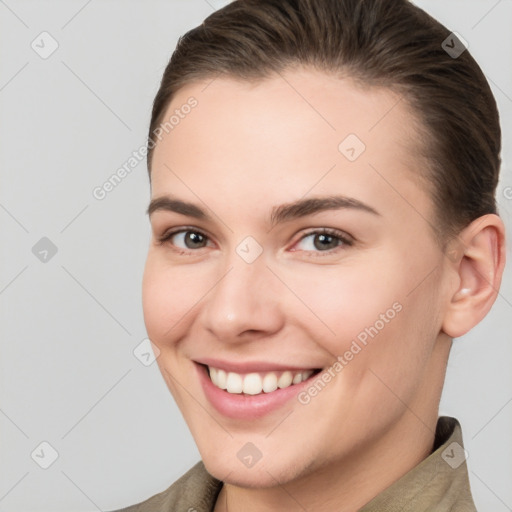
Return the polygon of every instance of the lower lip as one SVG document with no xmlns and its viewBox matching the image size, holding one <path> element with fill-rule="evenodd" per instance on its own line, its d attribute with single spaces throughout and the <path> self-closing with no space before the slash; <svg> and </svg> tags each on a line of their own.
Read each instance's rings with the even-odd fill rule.
<svg viewBox="0 0 512 512">
<path fill-rule="evenodd" d="M 310 378 L 300 383 L 268 393 L 262 393 L 257 395 L 239 394 L 233 394 L 219 388 L 214 385 L 209 377 L 208 370 L 205 366 L 195 363 L 199 376 L 202 387 L 207 398 L 217 411 L 226 417 L 238 419 L 246 419 L 250 420 L 262 417 L 278 409 L 286 403 L 297 396 L 297 394 L 310 384 L 310 383 L 318 374 L 313 374 Z"/>
</svg>

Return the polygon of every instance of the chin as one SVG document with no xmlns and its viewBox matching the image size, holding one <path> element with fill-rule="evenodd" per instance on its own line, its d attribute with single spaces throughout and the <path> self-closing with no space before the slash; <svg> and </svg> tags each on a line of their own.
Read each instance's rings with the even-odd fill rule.
<svg viewBox="0 0 512 512">
<path fill-rule="evenodd" d="M 216 478 L 228 484 L 246 488 L 269 488 L 278 485 L 283 485 L 297 478 L 301 472 L 299 468 L 291 462 L 284 464 L 283 462 L 266 464 L 263 457 L 251 467 L 246 467 L 242 462 L 237 459 L 223 460 L 217 456 L 210 456 L 202 459 L 207 471 Z"/>
</svg>

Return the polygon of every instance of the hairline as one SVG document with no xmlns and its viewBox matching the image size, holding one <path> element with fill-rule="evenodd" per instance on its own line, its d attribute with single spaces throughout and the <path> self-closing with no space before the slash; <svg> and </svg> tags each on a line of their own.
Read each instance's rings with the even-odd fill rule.
<svg viewBox="0 0 512 512">
<path fill-rule="evenodd" d="M 421 111 L 414 105 L 414 96 L 411 92 L 411 87 L 400 83 L 387 83 L 382 80 L 370 80 L 350 71 L 349 66 L 341 66 L 336 69 L 311 63 L 292 61 L 278 70 L 265 69 L 250 77 L 245 77 L 238 74 L 225 72 L 216 74 L 209 72 L 204 72 L 192 77 L 190 76 L 175 88 L 172 95 L 156 120 L 153 126 L 159 126 L 171 108 L 173 101 L 179 93 L 188 88 L 220 77 L 243 84 L 260 85 L 271 79 L 279 77 L 283 73 L 299 71 L 310 71 L 323 73 L 328 76 L 342 80 L 346 80 L 358 90 L 363 92 L 379 90 L 388 92 L 400 98 L 408 115 L 411 130 L 403 130 L 403 139 L 396 142 L 402 148 L 406 159 L 402 162 L 410 171 L 411 179 L 429 197 L 432 208 L 430 220 L 425 219 L 429 227 L 434 240 L 440 249 L 444 250 L 448 241 L 455 235 L 445 229 L 439 215 L 437 204 L 435 199 L 436 189 L 432 179 L 435 163 L 432 157 L 436 149 L 436 140 L 426 124 Z M 151 167 L 154 151 L 158 145 L 157 141 L 147 154 L 147 163 L 149 180 L 151 185 Z M 347 75 L 341 74 L 347 69 Z"/>
</svg>

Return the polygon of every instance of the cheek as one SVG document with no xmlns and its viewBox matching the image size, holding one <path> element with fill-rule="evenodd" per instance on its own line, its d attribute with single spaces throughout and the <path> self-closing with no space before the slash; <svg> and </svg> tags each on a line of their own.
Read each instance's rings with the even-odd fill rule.
<svg viewBox="0 0 512 512">
<path fill-rule="evenodd" d="M 176 325 L 183 314 L 182 310 L 185 303 L 188 287 L 183 287 L 183 283 L 179 282 L 179 273 L 163 264 L 158 257 L 150 252 L 147 259 L 143 277 L 142 290 L 142 298 L 144 319 L 149 338 L 160 347 L 168 334 L 169 329 Z M 176 290 L 180 290 L 179 295 Z"/>
<path fill-rule="evenodd" d="M 344 356 L 355 384 L 371 366 L 377 372 L 391 373 L 393 382 L 397 382 L 400 375 L 404 377 L 414 368 L 421 368 L 428 357 L 429 351 L 436 338 L 436 314 L 434 305 L 436 293 L 435 276 L 413 291 L 418 276 L 423 274 L 403 259 L 382 256 L 377 262 L 347 266 L 342 268 L 326 267 L 313 268 L 308 272 L 289 272 L 290 287 L 308 308 L 294 298 L 294 309 L 289 311 L 291 320 L 300 323 L 300 329 L 309 333 L 310 339 L 314 340 L 333 357 Z"/>
<path fill-rule="evenodd" d="M 321 335 L 329 347 L 331 353 L 338 354 L 350 340 L 360 335 L 364 338 L 365 329 L 377 323 L 379 329 L 383 328 L 381 315 L 391 320 L 395 318 L 401 302 L 400 283 L 389 268 L 385 274 L 373 265 L 360 264 L 335 267 L 320 266 L 316 268 L 312 267 L 306 271 L 293 271 L 287 276 L 286 281 L 299 299 L 290 297 L 290 303 L 295 304 L 295 317 L 299 319 L 303 318 L 303 325 L 307 325 L 315 340 Z"/>
<path fill-rule="evenodd" d="M 202 299 L 215 282 L 215 277 L 210 270 L 205 269 L 201 270 L 200 266 L 190 265 L 174 265 L 165 260 L 165 256 L 149 251 L 144 272 L 142 286 L 142 298 L 144 319 L 149 338 L 157 345 L 163 347 L 171 344 L 186 333 L 194 316 L 194 308 L 199 307 Z"/>
</svg>

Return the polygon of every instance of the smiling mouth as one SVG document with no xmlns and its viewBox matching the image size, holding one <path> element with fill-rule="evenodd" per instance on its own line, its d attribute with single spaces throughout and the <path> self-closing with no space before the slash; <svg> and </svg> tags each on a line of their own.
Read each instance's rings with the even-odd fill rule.
<svg viewBox="0 0 512 512">
<path fill-rule="evenodd" d="M 315 375 L 319 373 L 322 369 L 287 370 L 283 371 L 253 372 L 244 374 L 232 372 L 228 372 L 222 369 L 204 365 L 206 369 L 210 379 L 214 386 L 231 394 L 259 395 L 265 393 L 271 393 L 279 389 L 283 389 L 303 382 Z"/>
</svg>

